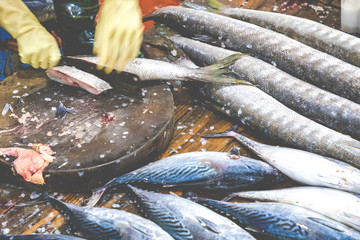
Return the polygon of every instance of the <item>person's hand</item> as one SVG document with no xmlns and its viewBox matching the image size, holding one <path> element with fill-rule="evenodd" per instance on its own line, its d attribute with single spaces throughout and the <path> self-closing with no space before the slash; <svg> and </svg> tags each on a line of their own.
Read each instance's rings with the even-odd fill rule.
<svg viewBox="0 0 360 240">
<path fill-rule="evenodd" d="M 41 68 L 46 69 L 54 66 L 58 64 L 61 58 L 61 54 L 58 46 L 56 41 L 53 36 L 49 33 L 43 27 L 33 28 L 32 30 L 21 35 L 17 38 L 19 53 L 22 62 L 30 65 L 35 68 Z"/>
<path fill-rule="evenodd" d="M 135 58 L 139 51 L 143 36 L 143 32 L 142 15 L 139 6 L 138 0 L 106 0 L 102 6 L 98 23 L 96 27 L 95 34 L 94 53 L 99 57 L 98 68 L 101 69 L 105 67 L 105 72 L 110 73 L 114 68 L 117 72 L 121 72 L 127 63 Z"/>
<path fill-rule="evenodd" d="M 12 35 L 12 37 L 16 39 L 18 43 L 19 54 L 23 63 L 29 64 L 36 68 L 48 68 L 57 65 L 60 60 L 61 55 L 55 39 L 47 31 L 39 22 L 36 18 L 21 0 L 1 0 L 0 5 L 0 25 Z"/>
</svg>

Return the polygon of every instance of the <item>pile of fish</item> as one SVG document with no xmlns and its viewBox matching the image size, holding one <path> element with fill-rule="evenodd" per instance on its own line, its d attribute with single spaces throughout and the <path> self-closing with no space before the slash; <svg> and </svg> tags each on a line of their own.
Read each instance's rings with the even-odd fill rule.
<svg viewBox="0 0 360 240">
<path fill-rule="evenodd" d="M 113 179 L 102 187 L 95 190 L 86 207 L 76 206 L 48 195 L 48 201 L 57 209 L 69 217 L 71 222 L 87 239 L 256 239 L 257 236 L 274 239 L 360 239 L 360 68 L 360 41 L 356 38 L 313 22 L 296 18 L 239 9 L 220 9 L 218 14 L 180 7 L 164 7 L 153 13 L 150 19 L 185 28 L 195 34 L 206 34 L 224 41 L 224 46 L 250 54 L 246 55 L 178 36 L 170 39 L 200 65 L 216 64 L 206 67 L 193 69 L 151 61 L 148 69 L 145 59 L 137 59 L 124 69 L 144 80 L 159 79 L 158 72 L 173 68 L 162 80 L 205 80 L 200 91 L 214 108 L 290 147 L 275 146 L 259 143 L 240 134 L 233 128 L 225 132 L 202 136 L 207 137 L 234 138 L 257 155 L 261 160 L 240 156 L 237 147 L 228 153 L 214 152 L 191 152 L 170 156 Z M 129 192 L 140 212 L 145 218 L 119 210 L 94 207 L 104 194 L 125 189 Z M 180 188 L 187 191 L 209 190 L 225 192 L 229 196 L 222 201 L 198 197 L 183 198 L 173 194 L 158 193 L 141 189 Z M 250 84 L 227 77 L 223 80 L 218 79 L 226 72 L 215 70 L 217 74 L 210 73 L 213 69 L 226 68 L 231 65 L 239 76 Z M 278 189 L 271 188 L 292 180 L 302 186 Z M 98 59 L 92 57 L 73 57 L 78 60 L 96 64 Z M 48 239 L 45 237 L 21 238 L 0 235 L 0 239 Z M 268 27 L 304 42 L 304 44 L 262 27 Z M 228 202 L 235 197 L 259 202 Z M 61 70 L 51 69 L 47 71 L 50 77 L 56 77 Z M 234 83 L 243 83 L 238 85 L 219 85 L 211 82 Z M 57 239 L 79 239 L 59 235 Z M 239 18 L 244 21 L 236 20 L 219 14 Z M 278 16 L 285 19 L 274 21 Z"/>
</svg>

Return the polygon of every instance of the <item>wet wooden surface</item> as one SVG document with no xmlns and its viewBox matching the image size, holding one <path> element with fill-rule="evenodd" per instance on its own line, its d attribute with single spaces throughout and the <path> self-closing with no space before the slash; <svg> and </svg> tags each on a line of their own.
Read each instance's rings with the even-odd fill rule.
<svg viewBox="0 0 360 240">
<path fill-rule="evenodd" d="M 80 191 L 101 186 L 112 178 L 156 159 L 167 146 L 172 136 L 174 120 L 173 97 L 168 85 L 160 82 L 149 83 L 139 86 L 139 90 L 143 97 L 139 98 L 129 97 L 119 93 L 123 86 L 112 85 L 113 89 L 98 95 L 90 94 L 82 89 L 64 85 L 48 79 L 44 71 L 22 70 L 5 79 L 0 85 L 0 93 L 3 97 L 0 101 L 0 106 L 7 104 L 13 105 L 13 112 L 9 111 L 0 118 L 0 146 L 4 148 L 15 146 L 25 148 L 30 144 L 36 143 L 49 144 L 52 150 L 56 152 L 54 160 L 44 171 L 45 184 L 38 190 L 67 191 Z M 12 171 L 11 157 L 0 158 L 1 174 L 18 182 L 23 182 L 20 176 L 15 177 Z M 75 112 L 62 118 L 55 116 L 60 102 Z M 22 99 L 19 107 L 15 108 L 20 99 Z M 35 187 L 34 183 L 26 185 L 30 187 Z"/>
<path fill-rule="evenodd" d="M 193 92 L 191 85 L 174 85 L 173 92 L 175 108 L 175 122 L 174 135 L 168 148 L 163 152 L 162 157 L 185 152 L 196 151 L 229 151 L 234 145 L 239 146 L 234 140 L 226 139 L 204 139 L 200 135 L 223 131 L 227 129 L 231 126 L 231 122 L 222 116 L 205 108 Z M 41 204 L 27 207 L 15 207 L 14 205 L 20 202 L 25 202 L 37 196 L 39 192 L 31 191 L 3 182 L 0 186 L 0 225 L 1 233 L 12 234 L 22 234 L 51 232 L 68 234 L 72 234 L 69 230 L 68 225 L 60 214 L 50 206 L 45 204 Z M 309 18 L 337 28 L 340 26 L 340 0 L 305 1 L 295 0 L 289 0 L 285 1 L 281 0 L 237 0 L 229 1 L 225 0 L 221 2 L 227 3 L 232 6 L 242 6 L 245 8 L 273 11 Z M 118 208 L 131 212 L 137 213 L 134 207 L 129 200 L 126 193 L 122 192 L 110 196 L 111 200 L 103 201 L 99 206 Z M 90 195 L 88 194 L 77 194 L 59 193 L 49 192 L 58 196 L 63 196 L 65 201 L 80 204 Z M 245 129 L 240 126 L 239 130 L 245 135 L 262 142 L 273 144 L 275 143 L 252 131 Z M 241 153 L 246 156 L 256 157 L 245 149 L 241 147 Z M 212 193 L 211 196 L 219 199 L 223 197 L 222 194 Z M 197 193 L 201 195 L 209 196 L 207 193 Z M 181 194 L 181 188 L 176 193 Z"/>
</svg>

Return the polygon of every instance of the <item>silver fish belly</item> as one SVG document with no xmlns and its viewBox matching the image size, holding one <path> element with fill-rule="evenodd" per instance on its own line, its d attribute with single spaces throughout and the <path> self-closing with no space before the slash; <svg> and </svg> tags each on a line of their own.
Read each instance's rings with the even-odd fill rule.
<svg viewBox="0 0 360 240">
<path fill-rule="evenodd" d="M 217 13 L 261 26 L 282 33 L 303 43 L 341 59 L 354 65 L 360 66 L 360 39 L 351 35 L 311 20 L 285 14 L 247 9 L 233 8 L 225 8 L 218 11 Z"/>
<path fill-rule="evenodd" d="M 49 200 L 53 207 L 62 212 L 69 217 L 71 222 L 88 238 L 93 239 L 130 239 L 134 240 L 141 239 L 147 240 L 156 239 L 172 240 L 173 238 L 157 225 L 154 223 L 142 217 L 121 210 L 93 207 L 83 207 L 68 203 L 63 202 L 53 197 L 49 197 Z"/>
<path fill-rule="evenodd" d="M 211 239 L 215 240 L 236 239 L 254 239 L 252 236 L 233 222 L 222 216 L 198 204 L 186 199 L 176 196 L 166 194 L 150 192 L 142 190 L 129 186 L 136 199 L 138 206 L 149 218 L 160 226 L 176 239 L 183 239 L 206 240 Z"/>
<path fill-rule="evenodd" d="M 238 224 L 246 226 L 253 231 L 279 239 L 307 239 L 311 240 L 324 239 L 359 239 L 360 233 L 357 231 L 345 225 L 328 218 L 322 215 L 304 208 L 282 203 L 267 203 L 263 202 L 255 203 L 232 203 L 200 198 L 193 198 L 194 201 L 208 207 L 213 210 L 234 219 Z"/>
<path fill-rule="evenodd" d="M 321 89 L 315 86 L 296 78 L 265 62 L 247 55 L 245 55 L 236 61 L 233 67 L 235 72 L 239 74 L 243 79 L 252 83 L 262 90 L 287 106 L 305 116 L 343 133 L 348 134 L 357 139 L 360 139 L 360 105 L 347 99 Z M 170 38 L 197 63 L 209 65 L 235 53 L 234 51 L 224 49 L 190 39 L 179 37 Z"/>
<path fill-rule="evenodd" d="M 166 24 L 172 23 L 196 34 L 207 34 L 222 39 L 224 45 L 232 49 L 245 53 L 250 53 L 266 61 L 276 63 L 278 67 L 291 74 L 344 97 L 360 103 L 360 69 L 339 59 L 325 53 L 321 52 L 286 36 L 249 23 L 212 13 L 180 7 L 175 7 L 171 6 L 162 8 L 154 12 L 150 19 L 163 22 Z"/>
<path fill-rule="evenodd" d="M 299 206 L 317 212 L 351 227 L 352 227 L 360 232 L 360 196 L 343 191 L 331 189 L 330 188 L 305 186 L 303 187 L 296 187 L 281 189 L 258 191 L 247 191 L 234 193 L 230 195 L 230 198 L 237 197 L 259 201 L 274 202 L 280 202 Z"/>
<path fill-rule="evenodd" d="M 285 147 L 268 145 L 257 142 L 233 131 L 224 132 L 212 135 L 206 135 L 206 137 L 225 137 L 223 136 L 233 137 L 247 147 L 265 161 L 277 168 L 290 178 L 301 183 L 317 186 L 324 186 L 343 190 L 358 193 L 360 194 L 360 169 L 340 161 L 309 152 L 297 149 Z"/>
</svg>

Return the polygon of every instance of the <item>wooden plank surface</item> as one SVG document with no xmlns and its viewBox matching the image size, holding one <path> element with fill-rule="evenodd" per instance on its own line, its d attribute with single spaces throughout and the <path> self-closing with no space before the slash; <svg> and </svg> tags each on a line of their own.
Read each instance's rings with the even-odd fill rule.
<svg viewBox="0 0 360 240">
<path fill-rule="evenodd" d="M 229 151 L 234 145 L 239 146 L 235 141 L 228 139 L 203 139 L 200 135 L 223 131 L 229 128 L 232 124 L 226 118 L 205 108 L 197 98 L 195 94 L 191 94 L 191 86 L 185 85 L 174 85 L 173 91 L 175 107 L 175 129 L 173 138 L 169 146 L 162 155 L 164 157 L 175 154 L 193 151 Z M 3 181 L 0 185 L 0 225 L 1 233 L 6 234 L 22 234 L 51 232 L 69 234 L 68 225 L 60 214 L 50 206 L 45 204 L 39 204 L 34 206 L 24 207 L 15 207 L 15 203 L 26 202 L 38 195 L 38 193 L 10 185 Z M 336 28 L 340 27 L 340 0 L 303 1 L 299 0 L 223 0 L 222 2 L 230 5 L 234 7 L 242 6 L 245 8 L 279 12 L 304 17 L 315 20 Z M 119 208 L 136 213 L 134 206 L 130 203 L 126 193 L 120 192 L 120 193 L 112 195 L 110 200 L 102 202 L 101 206 Z M 56 193 L 56 196 L 63 196 L 65 201 L 79 204 L 83 202 L 90 194 L 78 194 Z M 240 127 L 240 131 L 245 135 L 266 143 L 274 143 L 251 131 Z M 256 157 L 242 147 L 240 152 L 244 155 L 249 156 Z M 221 194 L 214 194 L 213 198 L 222 198 Z"/>
</svg>

